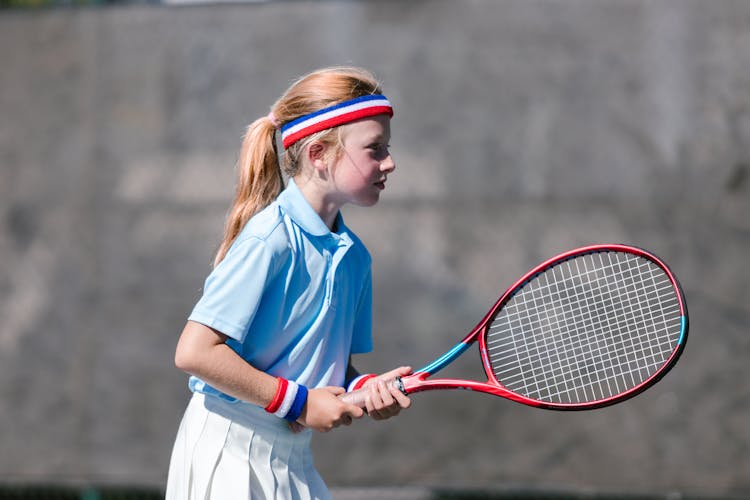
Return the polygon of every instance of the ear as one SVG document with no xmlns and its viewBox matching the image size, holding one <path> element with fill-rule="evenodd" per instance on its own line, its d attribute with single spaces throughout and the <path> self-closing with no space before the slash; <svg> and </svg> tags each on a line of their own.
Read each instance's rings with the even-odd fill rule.
<svg viewBox="0 0 750 500">
<path fill-rule="evenodd" d="M 328 166 L 327 157 L 328 151 L 328 147 L 324 144 L 315 140 L 314 142 L 310 143 L 306 149 L 306 156 L 312 166 L 318 171 L 326 171 Z"/>
</svg>

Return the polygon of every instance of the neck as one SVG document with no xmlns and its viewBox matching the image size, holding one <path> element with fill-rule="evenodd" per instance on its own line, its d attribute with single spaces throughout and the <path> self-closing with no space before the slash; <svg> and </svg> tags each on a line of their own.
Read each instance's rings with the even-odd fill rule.
<svg viewBox="0 0 750 500">
<path fill-rule="evenodd" d="M 333 231 L 340 207 L 338 203 L 334 202 L 322 187 L 312 179 L 299 176 L 293 178 L 297 186 L 309 204 L 329 229 Z"/>
</svg>

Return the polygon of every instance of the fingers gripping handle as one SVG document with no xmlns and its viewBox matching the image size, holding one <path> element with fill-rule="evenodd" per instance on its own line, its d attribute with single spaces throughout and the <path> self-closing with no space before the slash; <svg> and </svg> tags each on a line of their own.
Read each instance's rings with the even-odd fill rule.
<svg viewBox="0 0 750 500">
<path fill-rule="evenodd" d="M 369 390 L 368 388 L 364 388 L 345 393 L 338 397 L 345 402 L 362 408 L 366 408 L 366 396 Z M 390 388 L 396 388 L 406 395 L 406 393 L 401 377 L 397 377 L 386 381 L 386 386 Z"/>
</svg>

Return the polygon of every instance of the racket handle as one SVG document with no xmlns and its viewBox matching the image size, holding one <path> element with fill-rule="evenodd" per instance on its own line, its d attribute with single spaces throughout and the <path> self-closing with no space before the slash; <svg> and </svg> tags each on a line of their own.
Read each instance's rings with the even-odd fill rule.
<svg viewBox="0 0 750 500">
<path fill-rule="evenodd" d="M 339 396 L 340 399 L 345 402 L 359 407 L 364 409 L 366 406 L 366 395 L 369 389 L 363 388 L 354 391 L 345 393 Z M 392 388 L 396 388 L 406 395 L 406 393 L 400 376 L 395 378 L 387 381 L 386 382 L 387 387 Z"/>
</svg>

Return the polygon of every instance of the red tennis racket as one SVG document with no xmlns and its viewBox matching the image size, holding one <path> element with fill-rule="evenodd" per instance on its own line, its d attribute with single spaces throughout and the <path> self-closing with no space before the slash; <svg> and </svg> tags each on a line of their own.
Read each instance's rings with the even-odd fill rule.
<svg viewBox="0 0 750 500">
<path fill-rule="evenodd" d="M 688 316 L 685 300 L 677 279 L 664 262 L 648 251 L 624 245 L 595 245 L 569 251 L 550 259 L 531 270 L 505 292 L 476 327 L 459 343 L 433 362 L 407 376 L 390 381 L 406 394 L 435 389 L 466 389 L 504 397 L 520 403 L 541 408 L 561 410 L 579 410 L 603 407 L 626 400 L 653 385 L 675 365 L 687 342 Z M 435 379 L 429 378 L 457 358 L 477 341 L 487 382 L 453 379 Z M 341 396 L 348 402 L 363 407 L 366 390 L 358 390 Z"/>
</svg>

